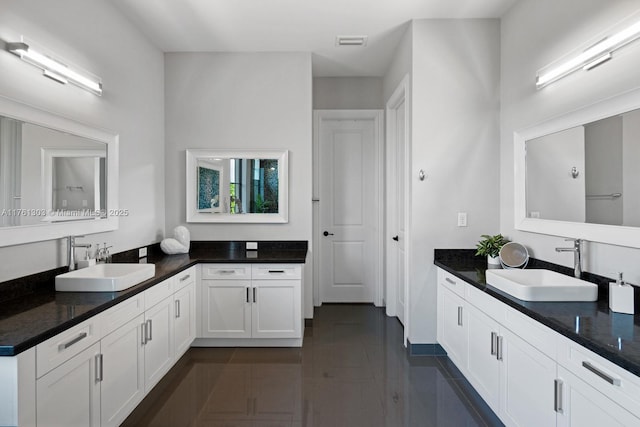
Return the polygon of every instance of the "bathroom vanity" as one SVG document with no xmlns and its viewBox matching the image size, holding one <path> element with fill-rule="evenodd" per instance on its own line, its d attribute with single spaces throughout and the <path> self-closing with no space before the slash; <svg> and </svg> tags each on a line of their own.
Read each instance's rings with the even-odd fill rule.
<svg viewBox="0 0 640 427">
<path fill-rule="evenodd" d="M 13 301 L 0 319 L 0 385 L 0 425 L 38 426 L 38 419 L 47 420 L 47 425 L 118 426 L 196 340 L 196 345 L 301 346 L 303 333 L 302 294 L 303 267 L 308 247 L 306 242 L 259 242 L 259 251 L 246 251 L 244 242 L 192 242 L 191 253 L 182 255 L 150 254 L 148 261 L 156 266 L 155 277 L 121 292 L 55 292 L 51 283 L 47 288 Z"/>
<path fill-rule="evenodd" d="M 436 250 L 435 263 L 438 267 L 438 341 L 446 351 L 449 357 L 491 408 L 506 425 L 531 426 L 621 426 L 640 425 L 640 332 L 633 315 L 619 315 L 609 312 L 606 299 L 601 298 L 596 302 L 524 302 L 485 284 L 486 260 L 473 257 L 474 250 Z"/>
</svg>

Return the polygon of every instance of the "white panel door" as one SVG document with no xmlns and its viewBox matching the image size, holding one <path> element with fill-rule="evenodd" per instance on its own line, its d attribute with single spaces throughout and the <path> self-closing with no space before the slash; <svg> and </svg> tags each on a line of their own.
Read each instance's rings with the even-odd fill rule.
<svg viewBox="0 0 640 427">
<path fill-rule="evenodd" d="M 334 119 L 321 121 L 319 141 L 320 160 L 319 164 L 321 245 L 320 246 L 320 302 L 374 302 L 375 296 L 377 257 L 377 228 L 379 209 L 376 181 L 379 177 L 376 141 L 376 125 L 374 119 Z"/>
<path fill-rule="evenodd" d="M 209 338 L 251 338 L 251 280 L 202 280 L 202 286 L 203 297 L 202 304 L 202 336 Z"/>
<path fill-rule="evenodd" d="M 144 348 L 142 342 L 142 326 L 145 316 L 141 314 L 102 339 L 101 346 L 103 365 L 103 379 L 101 385 L 101 411 L 102 427 L 119 426 L 129 414 L 138 404 L 145 395 L 144 373 Z"/>
<path fill-rule="evenodd" d="M 397 233 L 391 244 L 396 247 L 397 255 L 396 259 L 397 265 L 395 269 L 396 277 L 396 314 L 401 323 L 404 325 L 406 293 L 405 278 L 406 269 L 405 237 L 406 232 L 405 221 L 405 199 L 406 193 L 405 184 L 406 168 L 405 155 L 406 151 L 405 118 L 405 101 L 403 100 L 396 110 L 396 156 L 395 161 L 396 165 L 395 184 L 395 195 L 389 195 L 389 201 L 395 205 L 395 220 Z"/>
<path fill-rule="evenodd" d="M 38 426 L 44 427 L 77 426 L 100 426 L 100 383 L 96 376 L 96 358 L 100 352 L 100 343 L 96 343 L 37 380 L 37 414 Z"/>
<path fill-rule="evenodd" d="M 297 280 L 253 280 L 252 326 L 252 338 L 299 338 L 302 334 L 301 299 L 301 282 Z"/>
<path fill-rule="evenodd" d="M 145 323 L 148 325 L 146 331 L 147 335 L 144 346 L 145 350 L 145 392 L 148 393 L 155 385 L 169 370 L 173 365 L 174 344 L 173 311 L 173 298 L 169 297 L 145 312 Z"/>
<path fill-rule="evenodd" d="M 195 318 L 195 282 L 192 283 L 174 294 L 174 337 L 175 347 L 174 354 L 176 359 L 182 356 L 188 349 L 195 338 L 196 321 Z"/>
</svg>

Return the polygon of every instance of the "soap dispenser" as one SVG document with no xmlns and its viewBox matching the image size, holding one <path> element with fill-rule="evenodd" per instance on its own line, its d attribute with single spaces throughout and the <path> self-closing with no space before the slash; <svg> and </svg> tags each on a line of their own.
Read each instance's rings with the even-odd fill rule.
<svg viewBox="0 0 640 427">
<path fill-rule="evenodd" d="M 633 286 L 624 283 L 623 278 L 623 273 L 619 272 L 617 281 L 609 283 L 609 309 L 613 312 L 628 314 L 634 314 L 634 290 Z"/>
</svg>

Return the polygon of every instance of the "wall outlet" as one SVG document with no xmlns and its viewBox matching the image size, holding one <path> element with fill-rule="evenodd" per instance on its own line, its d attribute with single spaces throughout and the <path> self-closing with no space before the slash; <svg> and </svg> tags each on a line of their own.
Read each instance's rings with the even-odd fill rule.
<svg viewBox="0 0 640 427">
<path fill-rule="evenodd" d="M 257 250 L 258 248 L 258 243 L 256 242 L 246 242 L 246 250 Z"/>
<path fill-rule="evenodd" d="M 458 212 L 457 217 L 457 223 L 458 227 L 466 227 L 467 225 L 467 213 L 465 212 Z"/>
<path fill-rule="evenodd" d="M 142 247 L 144 248 L 139 248 L 139 258 L 142 258 L 147 257 L 147 247 Z"/>
</svg>

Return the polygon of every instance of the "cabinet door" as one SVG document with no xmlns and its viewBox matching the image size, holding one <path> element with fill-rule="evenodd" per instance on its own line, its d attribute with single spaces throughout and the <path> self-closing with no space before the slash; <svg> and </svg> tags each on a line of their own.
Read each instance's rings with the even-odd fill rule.
<svg viewBox="0 0 640 427">
<path fill-rule="evenodd" d="M 145 393 L 148 393 L 153 387 L 166 373 L 172 367 L 174 359 L 173 320 L 173 298 L 171 297 L 164 300 L 149 310 L 145 311 L 145 331 L 146 335 L 144 349 L 145 387 Z"/>
<path fill-rule="evenodd" d="M 438 285 L 438 341 L 447 352 L 448 356 L 464 374 L 466 372 L 467 356 L 467 323 L 468 319 L 464 301 L 457 295 L 443 286 Z"/>
<path fill-rule="evenodd" d="M 145 394 L 144 375 L 144 350 L 142 342 L 142 330 L 141 326 L 145 316 L 141 314 L 102 339 L 101 344 L 103 371 L 103 377 L 101 385 L 101 411 L 102 427 L 113 426 L 118 426 L 138 404 L 143 398 Z"/>
<path fill-rule="evenodd" d="M 500 374 L 501 364 L 498 359 L 497 346 L 492 337 L 499 336 L 500 328 L 497 322 L 469 304 L 466 306 L 468 314 L 468 351 L 467 372 L 469 381 L 495 413 L 499 413 Z"/>
<path fill-rule="evenodd" d="M 97 361 L 100 351 L 100 344 L 96 343 L 75 356 L 37 380 L 36 385 L 36 400 L 38 427 L 50 426 L 54 427 L 65 426 L 100 426 L 100 384 L 98 380 Z"/>
<path fill-rule="evenodd" d="M 557 416 L 558 427 L 599 427 L 604 426 L 609 427 L 640 426 L 640 420 L 597 390 L 561 366 L 558 366 L 558 376 L 562 382 L 562 387 L 559 412 Z"/>
<path fill-rule="evenodd" d="M 520 426 L 554 426 L 556 422 L 556 413 L 554 409 L 554 390 L 556 375 L 556 362 L 510 331 L 503 328 L 501 332 L 502 338 L 502 370 L 500 375 L 502 379 L 500 416 L 507 425 Z"/>
<path fill-rule="evenodd" d="M 251 303 L 253 296 L 251 290 L 251 281 L 245 280 L 202 280 L 202 336 L 210 338 L 251 338 Z"/>
<path fill-rule="evenodd" d="M 176 359 L 180 358 L 188 349 L 195 338 L 196 321 L 195 320 L 195 283 L 192 283 L 179 291 L 174 296 L 174 337 L 175 347 L 174 354 Z"/>
<path fill-rule="evenodd" d="M 252 338 L 300 338 L 302 329 L 301 298 L 301 282 L 297 280 L 254 280 L 252 294 Z"/>
</svg>

